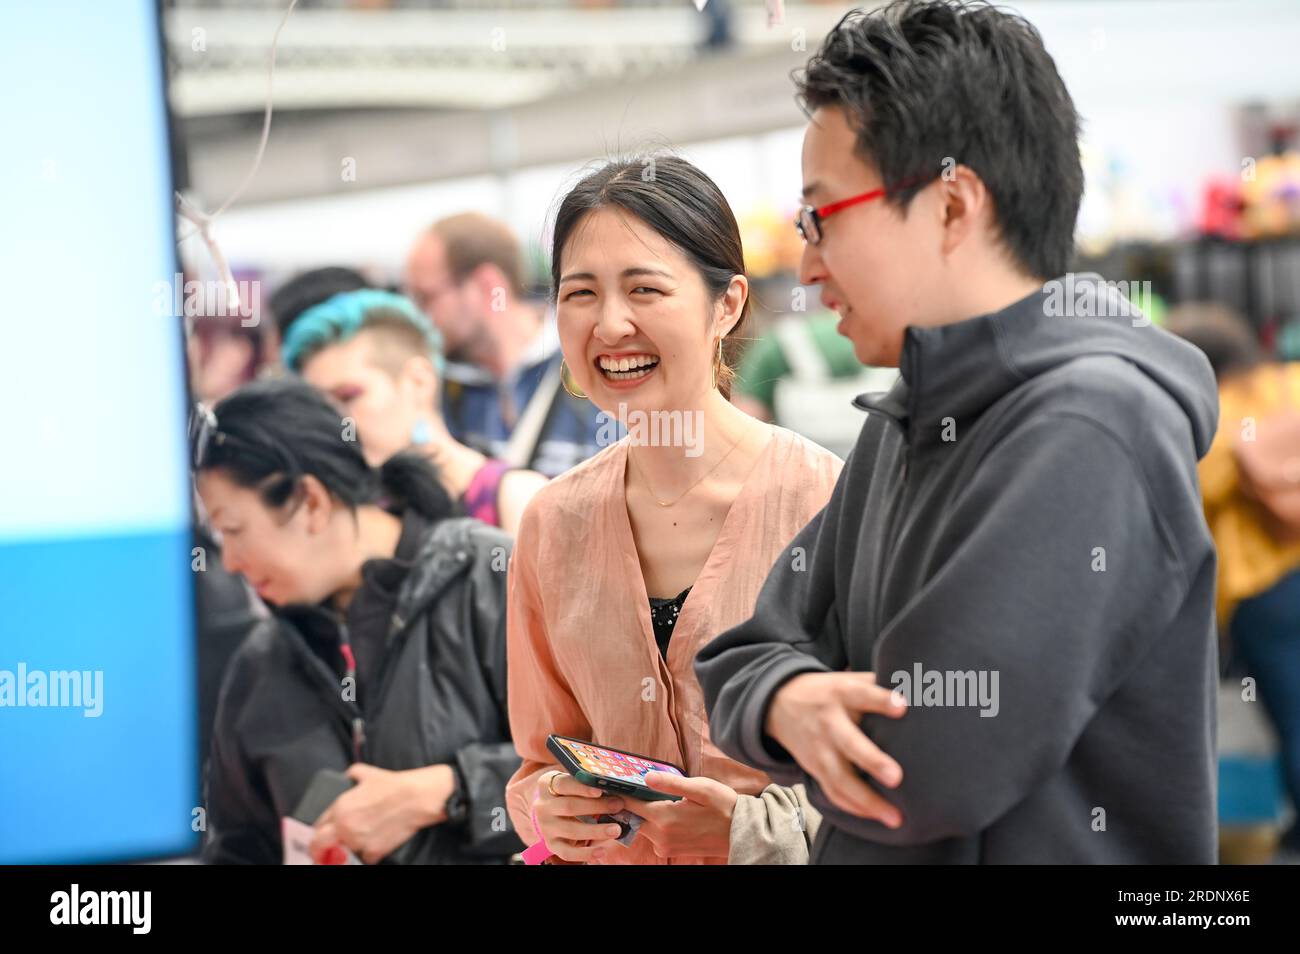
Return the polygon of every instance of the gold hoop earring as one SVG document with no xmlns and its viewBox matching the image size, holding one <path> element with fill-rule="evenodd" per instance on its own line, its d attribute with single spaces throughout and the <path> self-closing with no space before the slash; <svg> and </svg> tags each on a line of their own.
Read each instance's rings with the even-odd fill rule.
<svg viewBox="0 0 1300 954">
<path fill-rule="evenodd" d="M 561 383 L 564 390 L 571 396 L 578 399 L 586 399 L 587 395 L 583 392 L 574 388 L 571 384 L 571 375 L 565 360 L 562 358 L 560 371 Z"/>
<path fill-rule="evenodd" d="M 713 388 L 716 390 L 719 386 L 719 376 L 723 363 L 723 352 L 722 343 L 723 339 L 720 335 L 717 340 L 718 343 L 716 360 L 713 364 Z"/>
</svg>

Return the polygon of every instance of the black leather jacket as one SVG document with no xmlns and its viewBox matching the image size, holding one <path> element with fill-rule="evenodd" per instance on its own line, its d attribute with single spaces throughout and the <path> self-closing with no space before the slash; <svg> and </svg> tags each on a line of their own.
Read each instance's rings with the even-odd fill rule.
<svg viewBox="0 0 1300 954">
<path fill-rule="evenodd" d="M 506 698 L 506 569 L 511 537 L 476 520 L 456 517 L 433 523 L 423 533 L 415 563 L 404 579 L 372 690 L 357 703 L 344 699 L 338 617 L 316 607 L 285 607 L 250 634 L 232 661 L 221 692 L 207 778 L 207 832 L 202 857 L 207 862 L 279 864 L 282 859 L 280 819 L 292 812 L 318 769 L 345 770 L 353 761 L 354 720 L 364 718 L 363 762 L 395 771 L 449 763 L 457 772 L 464 803 L 456 818 L 420 831 L 384 861 L 403 864 L 502 863 L 523 847 L 506 816 L 504 787 L 521 762 L 510 738 Z"/>
</svg>

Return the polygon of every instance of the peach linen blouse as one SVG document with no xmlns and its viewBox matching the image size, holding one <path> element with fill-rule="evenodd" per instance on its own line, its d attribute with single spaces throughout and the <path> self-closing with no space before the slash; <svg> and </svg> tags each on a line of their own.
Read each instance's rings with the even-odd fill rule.
<svg viewBox="0 0 1300 954">
<path fill-rule="evenodd" d="M 828 501 L 843 464 L 837 456 L 789 430 L 771 424 L 771 436 L 729 510 L 716 541 L 676 620 L 665 663 L 655 640 L 647 594 L 626 505 L 625 484 L 629 439 L 623 439 L 550 482 L 534 497 L 524 513 L 509 566 L 508 629 L 509 725 L 523 764 L 507 785 L 507 805 L 513 824 L 526 845 L 539 840 L 530 817 L 539 777 L 558 767 L 545 744 L 549 733 L 565 735 L 676 764 L 692 776 L 707 776 L 729 785 L 745 798 L 757 796 L 771 782 L 764 773 L 727 758 L 710 740 L 702 692 L 692 668 L 697 652 L 713 637 L 750 617 L 766 575 L 792 539 Z M 616 845 L 605 863 L 664 864 L 644 838 L 626 848 Z M 745 818 L 763 816 L 762 810 L 748 810 Z"/>
</svg>

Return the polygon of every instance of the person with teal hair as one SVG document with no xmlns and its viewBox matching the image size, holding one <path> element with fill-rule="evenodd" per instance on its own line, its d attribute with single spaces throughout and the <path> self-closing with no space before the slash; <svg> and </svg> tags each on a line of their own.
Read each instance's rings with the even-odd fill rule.
<svg viewBox="0 0 1300 954">
<path fill-rule="evenodd" d="M 368 315 L 374 321 L 382 320 L 381 312 L 390 312 L 389 318 L 400 324 L 404 322 L 424 338 L 428 354 L 439 374 L 443 370 L 442 337 L 427 318 L 404 296 L 381 289 L 364 288 L 348 292 L 341 292 L 303 311 L 287 330 L 282 348 L 282 358 L 286 366 L 298 372 L 306 354 L 316 350 L 324 343 L 351 338 L 365 325 Z"/>
<path fill-rule="evenodd" d="M 453 439 L 438 408 L 444 363 L 441 334 L 408 298 L 389 291 L 367 288 L 339 293 L 303 311 L 285 332 L 280 354 L 285 367 L 328 395 L 352 424 L 373 467 L 401 451 L 414 447 L 431 459 L 448 494 L 461 501 L 467 513 L 513 534 L 529 500 L 547 479 L 534 471 L 515 469 Z"/>
</svg>

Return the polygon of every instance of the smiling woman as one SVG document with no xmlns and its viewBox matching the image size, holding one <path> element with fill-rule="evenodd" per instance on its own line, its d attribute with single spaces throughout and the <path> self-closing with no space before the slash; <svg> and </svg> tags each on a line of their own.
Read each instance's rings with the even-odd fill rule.
<svg viewBox="0 0 1300 954">
<path fill-rule="evenodd" d="M 689 162 L 674 156 L 658 156 L 612 162 L 586 178 L 566 196 L 555 218 L 551 274 L 561 320 L 566 313 L 590 316 L 615 296 L 635 311 L 680 308 L 683 302 L 703 318 L 708 303 L 725 300 L 735 308 L 726 328 L 714 328 L 701 321 L 696 329 L 701 339 L 693 354 L 683 356 L 693 365 L 711 361 L 713 387 L 730 398 L 734 351 L 732 347 L 749 314 L 748 291 L 740 233 L 732 211 L 714 182 Z M 576 383 L 585 385 L 593 376 L 615 390 L 651 378 L 664 357 L 657 351 L 626 346 L 599 348 L 617 330 L 607 326 L 582 362 L 566 360 Z M 619 247 L 630 235 L 643 245 L 640 260 L 628 260 L 615 274 L 609 273 L 609 249 Z M 569 248 L 569 258 L 563 271 L 559 251 Z M 578 245 L 591 251 L 590 258 L 575 253 Z M 607 315 L 607 322 L 617 321 L 616 315 Z"/>
<path fill-rule="evenodd" d="M 606 863 L 805 862 L 818 819 L 799 786 L 788 790 L 725 756 L 712 743 L 692 665 L 696 654 L 717 633 L 751 614 L 762 579 L 789 539 L 825 504 L 841 466 L 837 457 L 789 431 L 757 421 L 729 403 L 731 375 L 725 342 L 734 338 L 748 311 L 748 284 L 736 220 L 715 183 L 684 159 L 661 156 L 613 162 L 588 176 L 560 203 L 552 255 L 559 337 L 571 378 L 611 419 L 690 422 L 690 428 L 628 428 L 628 435 L 542 489 L 524 514 L 511 567 L 508 624 L 511 722 L 524 763 L 508 785 L 508 807 L 517 830 L 560 861 Z M 647 775 L 648 786 L 681 797 L 673 802 L 610 798 L 560 772 L 545 743 L 552 732 L 684 767 L 690 778 Z M 624 809 L 643 818 L 631 845 L 615 841 L 620 831 L 585 820 Z"/>
</svg>

